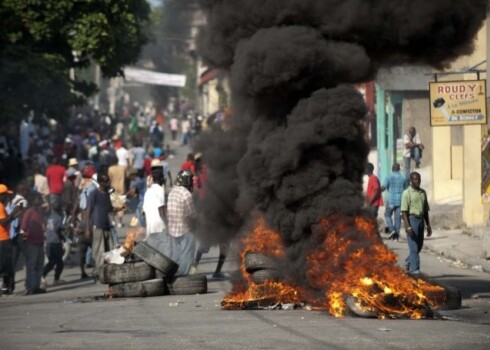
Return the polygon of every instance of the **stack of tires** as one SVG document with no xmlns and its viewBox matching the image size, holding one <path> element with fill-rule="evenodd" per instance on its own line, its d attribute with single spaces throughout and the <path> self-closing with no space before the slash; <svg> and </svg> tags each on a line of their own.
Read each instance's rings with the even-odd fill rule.
<svg viewBox="0 0 490 350">
<path fill-rule="evenodd" d="M 169 294 L 174 295 L 179 295 L 202 294 L 207 293 L 207 281 L 206 276 L 174 276 L 179 266 L 173 261 L 156 249 L 144 242 L 140 242 L 133 248 L 133 253 L 136 258 L 135 262 L 118 265 L 114 264 L 104 265 L 99 275 L 99 279 L 101 283 L 109 284 L 109 295 L 113 297 L 139 297 L 160 296 Z"/>
<path fill-rule="evenodd" d="M 246 271 L 251 275 L 252 281 L 256 284 L 262 284 L 268 281 L 277 281 L 281 280 L 283 276 L 280 272 L 278 268 L 276 260 L 272 257 L 264 254 L 253 252 L 247 252 L 245 255 L 244 260 Z"/>
</svg>

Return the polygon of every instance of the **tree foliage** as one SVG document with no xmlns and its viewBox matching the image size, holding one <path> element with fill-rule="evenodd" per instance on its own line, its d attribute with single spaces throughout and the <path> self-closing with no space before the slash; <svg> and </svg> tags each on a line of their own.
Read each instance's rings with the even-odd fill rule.
<svg viewBox="0 0 490 350">
<path fill-rule="evenodd" d="M 3 27 L 0 33 L 0 118 L 12 118 L 25 115 L 27 110 L 46 112 L 55 117 L 61 117 L 69 106 L 82 102 L 97 90 L 92 82 L 71 80 L 68 73 L 71 68 L 85 68 L 95 63 L 99 64 L 104 77 L 114 77 L 122 74 L 123 66 L 135 62 L 138 58 L 141 46 L 146 42 L 145 28 L 150 12 L 150 8 L 146 0 L 3 0 L 0 4 L 0 19 Z"/>
</svg>

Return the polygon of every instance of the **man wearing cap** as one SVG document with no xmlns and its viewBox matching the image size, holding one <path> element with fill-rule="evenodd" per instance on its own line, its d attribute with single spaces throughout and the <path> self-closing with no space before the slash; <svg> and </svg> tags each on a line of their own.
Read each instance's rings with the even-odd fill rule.
<svg viewBox="0 0 490 350">
<path fill-rule="evenodd" d="M 76 184 L 77 176 L 76 172 L 73 168 L 69 168 L 66 172 L 66 180 L 63 187 L 61 206 L 57 207 L 62 209 L 62 213 L 65 213 L 68 217 L 73 218 L 75 217 L 78 206 L 78 188 Z"/>
<path fill-rule="evenodd" d="M 191 269 L 195 251 L 195 238 L 193 232 L 196 217 L 196 213 L 192 197 L 193 185 L 193 179 L 194 175 L 188 170 L 181 170 L 178 174 L 173 188 L 169 195 L 168 202 L 168 232 L 171 244 L 171 252 L 169 257 L 173 260 L 178 263 L 179 267 L 176 276 L 188 275 Z"/>
<path fill-rule="evenodd" d="M 79 170 L 78 171 L 78 166 L 79 164 L 76 158 L 70 158 L 68 162 L 68 169 L 73 169 L 74 173 L 76 176 L 74 182 L 77 187 L 80 186 L 81 180 L 81 174 Z"/>
<path fill-rule="evenodd" d="M 3 275 L 2 288 L 2 293 L 10 294 L 12 292 L 11 285 L 12 259 L 12 247 L 9 232 L 10 223 L 21 215 L 23 210 L 22 206 L 15 208 L 12 213 L 8 214 L 7 215 L 6 206 L 13 194 L 6 185 L 0 183 L 0 275 Z"/>
</svg>

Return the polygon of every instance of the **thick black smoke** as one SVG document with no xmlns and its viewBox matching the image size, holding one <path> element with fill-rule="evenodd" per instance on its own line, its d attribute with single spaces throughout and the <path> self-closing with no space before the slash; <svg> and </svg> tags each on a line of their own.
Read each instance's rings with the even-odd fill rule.
<svg viewBox="0 0 490 350">
<path fill-rule="evenodd" d="M 201 33 L 198 45 L 199 53 L 208 65 L 228 71 L 231 77 L 233 109 L 232 125 L 228 131 L 218 131 L 203 142 L 204 154 L 210 173 L 206 195 L 200 207 L 199 236 L 211 242 L 229 240 L 236 236 L 252 213 L 259 212 L 265 216 L 269 225 L 280 232 L 288 245 L 296 247 L 302 240 L 307 241 L 318 221 L 333 214 L 353 216 L 362 212 L 362 177 L 368 152 L 363 125 L 367 110 L 362 97 L 351 84 L 372 80 L 380 67 L 406 63 L 428 64 L 438 68 L 445 67 L 454 58 L 472 51 L 474 38 L 486 15 L 487 0 L 376 0 L 204 0 L 200 2 L 207 15 L 208 24 Z"/>
</svg>

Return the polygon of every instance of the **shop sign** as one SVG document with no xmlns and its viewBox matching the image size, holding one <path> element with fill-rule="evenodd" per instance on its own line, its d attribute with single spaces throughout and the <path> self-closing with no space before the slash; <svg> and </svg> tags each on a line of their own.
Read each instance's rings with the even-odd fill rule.
<svg viewBox="0 0 490 350">
<path fill-rule="evenodd" d="M 486 80 L 466 80 L 464 81 L 438 82 L 433 82 L 429 83 L 430 91 L 430 108 L 431 126 L 447 126 L 456 125 L 487 124 L 486 97 Z"/>
</svg>

